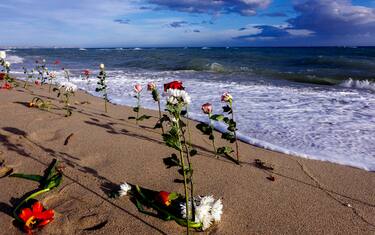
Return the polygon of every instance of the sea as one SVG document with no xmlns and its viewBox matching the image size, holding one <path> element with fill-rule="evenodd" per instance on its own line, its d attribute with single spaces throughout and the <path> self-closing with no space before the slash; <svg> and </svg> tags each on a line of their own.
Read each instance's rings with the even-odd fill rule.
<svg viewBox="0 0 375 235">
<path fill-rule="evenodd" d="M 35 61 L 45 59 L 50 71 L 56 71 L 58 75 L 57 82 L 64 81 L 62 67 L 71 71 L 71 81 L 87 92 L 99 96 L 95 91 L 99 63 L 104 63 L 108 74 L 108 92 L 110 101 L 117 104 L 134 106 L 136 101 L 133 97 L 133 86 L 137 83 L 143 84 L 142 101 L 142 108 L 157 109 L 156 105 L 146 88 L 147 83 L 154 81 L 161 91 L 163 84 L 175 80 L 181 80 L 193 99 L 189 108 L 190 118 L 207 123 L 208 117 L 201 112 L 201 105 L 208 102 L 213 104 L 214 113 L 221 113 L 223 104 L 220 99 L 223 92 L 230 92 L 234 98 L 235 118 L 238 124 L 239 136 L 242 141 L 264 148 L 305 158 L 331 162 L 363 169 L 369 171 L 375 171 L 375 47 L 321 47 L 299 48 L 215 48 L 204 47 L 200 48 L 89 48 L 7 49 L 8 60 L 12 63 L 12 72 L 22 76 L 24 67 L 30 70 L 35 67 Z M 94 75 L 87 81 L 83 80 L 81 72 L 85 69 L 90 69 Z M 215 127 L 222 132 L 226 127 L 215 122 Z M 53 64 L 57 59 L 61 64 Z"/>
</svg>

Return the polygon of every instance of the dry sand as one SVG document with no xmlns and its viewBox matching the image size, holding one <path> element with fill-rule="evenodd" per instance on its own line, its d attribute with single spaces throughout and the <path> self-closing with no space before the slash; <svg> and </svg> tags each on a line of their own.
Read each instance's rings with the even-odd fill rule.
<svg viewBox="0 0 375 235">
<path fill-rule="evenodd" d="M 109 199 L 106 193 L 117 185 L 125 181 L 155 190 L 176 191 L 183 192 L 180 184 L 172 183 L 179 174 L 173 169 L 165 169 L 162 159 L 174 152 L 163 144 L 159 130 L 152 130 L 156 117 L 142 123 L 138 128 L 133 121 L 126 119 L 133 114 L 130 107 L 110 105 L 108 114 L 103 113 L 103 100 L 89 95 L 80 90 L 72 100 L 80 102 L 87 101 L 91 103 L 74 105 L 75 109 L 71 117 L 66 118 L 63 111 L 54 109 L 48 112 L 25 106 L 35 96 L 50 97 L 55 105 L 62 106 L 53 94 L 49 94 L 47 86 L 42 89 L 33 87 L 28 90 L 17 88 L 10 91 L 0 89 L 0 159 L 5 160 L 6 165 L 14 168 L 14 172 L 40 174 L 54 157 L 66 164 L 64 181 L 62 186 L 39 198 L 47 207 L 56 210 L 55 221 L 37 234 L 184 234 L 185 230 L 172 221 L 167 222 L 139 213 L 133 203 L 126 196 L 119 199 Z M 219 234 L 375 234 L 375 174 L 371 172 L 325 162 L 309 160 L 269 151 L 240 143 L 240 149 L 243 162 L 242 166 L 238 166 L 227 160 L 214 158 L 209 140 L 192 128 L 193 141 L 200 154 L 193 159 L 196 194 L 211 195 L 223 199 L 224 211 L 221 223 L 206 233 Z M 11 209 L 15 200 L 37 186 L 34 182 L 8 177 L 0 179 L 0 235 L 23 234 L 12 223 Z M 256 157 L 274 166 L 274 182 L 267 179 L 269 173 L 254 166 Z M 142 109 L 142 112 L 157 116 L 156 112 Z M 64 145 L 64 141 L 73 132 L 68 145 Z"/>
</svg>

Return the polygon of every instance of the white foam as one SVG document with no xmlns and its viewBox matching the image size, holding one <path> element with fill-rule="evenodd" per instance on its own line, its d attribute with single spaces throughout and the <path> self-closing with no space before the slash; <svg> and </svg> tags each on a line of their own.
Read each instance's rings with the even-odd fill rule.
<svg viewBox="0 0 375 235">
<path fill-rule="evenodd" d="M 209 101 L 213 104 L 215 113 L 220 113 L 222 104 L 220 98 L 223 91 L 230 91 L 234 98 L 235 114 L 240 132 L 239 137 L 245 142 L 268 149 L 307 158 L 331 162 L 360 168 L 370 171 L 375 171 L 375 94 L 357 89 L 349 89 L 337 87 L 324 88 L 318 87 L 294 87 L 268 84 L 264 81 L 258 82 L 231 82 L 215 79 L 215 73 L 198 73 L 190 71 L 164 72 L 136 71 L 108 71 L 109 98 L 113 102 L 120 104 L 134 106 L 136 101 L 132 97 L 133 85 L 138 82 L 146 88 L 147 83 L 151 81 L 156 82 L 161 90 L 164 83 L 174 80 L 182 80 L 192 98 L 190 117 L 200 121 L 207 121 L 207 117 L 201 111 L 201 105 Z M 95 75 L 88 83 L 77 76 L 70 80 L 83 89 L 94 95 L 99 95 L 95 92 L 96 82 Z M 142 106 L 146 108 L 158 109 L 145 88 L 142 93 Z M 225 127 L 216 123 L 216 129 L 224 131 Z M 60 75 L 58 80 L 64 79 Z"/>
<path fill-rule="evenodd" d="M 349 78 L 349 79 L 340 84 L 340 86 L 348 88 L 366 89 L 367 90 L 375 91 L 375 82 L 371 82 L 367 80 L 362 80 L 364 81 L 358 80 L 354 80 L 351 78 Z"/>
<path fill-rule="evenodd" d="M 16 64 L 23 63 L 24 59 L 21 57 L 14 55 L 7 55 L 6 60 L 10 62 L 12 64 Z"/>
</svg>

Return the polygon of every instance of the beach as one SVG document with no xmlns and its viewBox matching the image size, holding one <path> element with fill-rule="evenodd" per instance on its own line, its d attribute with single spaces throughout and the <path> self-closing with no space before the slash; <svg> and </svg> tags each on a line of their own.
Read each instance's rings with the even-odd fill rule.
<svg viewBox="0 0 375 235">
<path fill-rule="evenodd" d="M 154 116 L 138 125 L 127 117 L 134 115 L 131 107 L 109 104 L 108 113 L 103 113 L 103 100 L 80 90 L 72 97 L 73 115 L 66 118 L 63 110 L 55 108 L 47 111 L 27 107 L 34 96 L 49 100 L 58 107 L 62 107 L 54 93 L 49 93 L 47 84 L 43 88 L 30 86 L 28 90 L 18 87 L 11 90 L 0 90 L 0 158 L 16 172 L 25 172 L 37 174 L 43 171 L 54 157 L 65 165 L 62 185 L 40 198 L 44 205 L 55 210 L 55 220 L 38 234 L 184 234 L 184 228 L 171 221 L 167 222 L 138 212 L 137 207 L 126 197 L 115 199 L 109 198 L 108 193 L 124 181 L 150 189 L 182 192 L 182 186 L 172 181 L 178 176 L 177 172 L 166 169 L 162 160 L 173 151 L 165 145 L 158 129 L 153 129 L 157 115 L 157 111 L 141 109 L 143 113 Z M 221 222 L 208 230 L 206 234 L 375 234 L 375 176 L 373 172 L 323 161 L 311 160 L 275 152 L 240 142 L 241 167 L 222 157 L 217 159 L 212 152 L 209 140 L 198 132 L 195 128 L 191 128 L 192 140 L 199 153 L 191 159 L 194 169 L 195 191 L 197 195 L 213 195 L 217 198 L 221 198 L 224 206 Z M 0 179 L 0 214 L 1 234 L 23 234 L 20 230 L 12 224 L 13 219 L 11 213 L 15 200 L 36 187 L 34 182 L 13 178 L 5 177 Z M 260 159 L 273 167 L 272 171 L 259 168 L 254 163 L 255 159 Z M 274 176 L 274 182 L 266 178 Z M 219 133 L 215 133 L 220 144 Z M 190 121 L 193 127 L 197 122 Z"/>
</svg>

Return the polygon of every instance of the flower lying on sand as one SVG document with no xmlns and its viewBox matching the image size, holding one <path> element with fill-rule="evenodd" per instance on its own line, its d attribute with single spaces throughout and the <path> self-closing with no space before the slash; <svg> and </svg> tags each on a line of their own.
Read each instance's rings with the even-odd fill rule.
<svg viewBox="0 0 375 235">
<path fill-rule="evenodd" d="M 77 90 L 77 86 L 74 84 L 70 82 L 61 82 L 59 86 L 59 89 L 63 89 L 61 88 L 65 89 L 66 92 L 75 92 Z"/>
<path fill-rule="evenodd" d="M 199 196 L 194 198 L 195 214 L 195 220 L 194 222 L 198 223 L 202 223 L 202 230 L 206 230 L 208 228 L 212 225 L 212 223 L 218 222 L 221 220 L 221 216 L 223 212 L 223 207 L 222 203 L 220 199 L 216 200 L 211 196 L 208 196 L 202 197 Z M 185 217 L 186 219 L 186 205 L 185 203 L 181 203 L 181 213 L 184 219 Z M 190 218 L 192 213 L 189 213 Z"/>
<path fill-rule="evenodd" d="M 131 190 L 131 186 L 125 182 L 124 183 L 120 185 L 120 189 L 118 193 L 119 193 L 119 196 L 126 196 L 129 191 Z"/>
<path fill-rule="evenodd" d="M 168 97 L 167 100 L 168 103 L 174 105 L 179 103 L 179 99 L 180 100 L 185 104 L 190 104 L 191 102 L 191 98 L 187 92 L 183 90 L 175 89 L 168 89 L 167 92 Z"/>
<path fill-rule="evenodd" d="M 161 191 L 157 194 L 156 199 L 156 200 L 162 204 L 162 205 L 166 206 L 170 206 L 171 202 L 170 195 L 170 193 L 165 191 Z"/>
<path fill-rule="evenodd" d="M 10 83 L 6 83 L 2 85 L 4 86 L 0 87 L 3 89 L 7 89 L 8 90 L 12 88 L 11 84 Z"/>
<path fill-rule="evenodd" d="M 19 218 L 25 223 L 24 226 L 24 230 L 29 234 L 31 234 L 32 230 L 36 228 L 40 228 L 43 227 L 54 220 L 54 211 L 52 210 L 46 210 L 43 206 L 39 201 L 37 201 L 29 208 L 22 209 L 19 215 Z"/>
<path fill-rule="evenodd" d="M 182 90 L 186 89 L 183 86 L 183 85 L 181 81 L 175 81 L 168 83 L 164 84 L 164 90 L 166 93 L 168 89 L 173 89 Z"/>
</svg>

